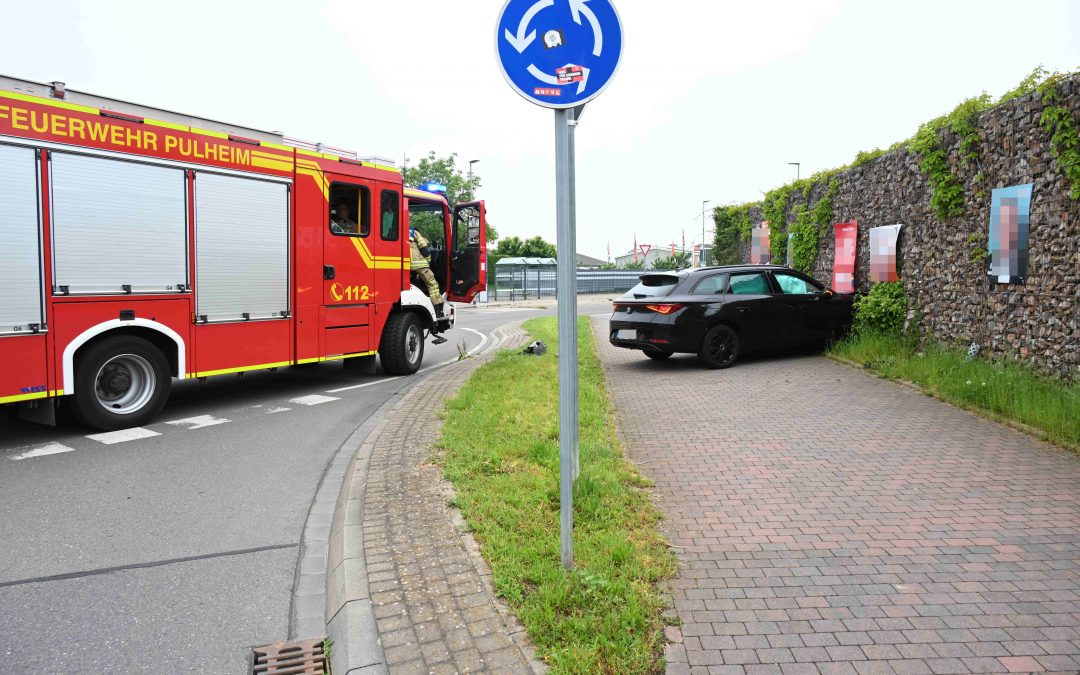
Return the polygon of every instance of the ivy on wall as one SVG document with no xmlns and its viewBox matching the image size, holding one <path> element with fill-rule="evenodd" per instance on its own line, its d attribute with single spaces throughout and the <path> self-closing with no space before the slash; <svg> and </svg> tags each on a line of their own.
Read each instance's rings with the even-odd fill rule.
<svg viewBox="0 0 1080 675">
<path fill-rule="evenodd" d="M 990 98 L 986 93 L 966 100 L 950 113 L 923 124 L 907 145 L 908 150 L 921 158 L 920 167 L 931 186 L 931 205 L 939 219 L 944 220 L 962 215 L 965 207 L 964 189 L 959 179 L 952 173 L 940 133 L 948 126 L 961 138 L 960 144 L 961 162 L 965 166 L 977 162 L 980 138 L 975 125 L 978 115 L 990 106 Z"/>
<path fill-rule="evenodd" d="M 921 125 L 915 135 L 888 148 L 858 153 L 851 165 L 822 172 L 810 178 L 798 180 L 769 191 L 762 202 L 715 208 L 717 263 L 722 264 L 739 263 L 739 244 L 750 239 L 752 224 L 749 214 L 751 208 L 759 206 L 770 225 L 770 248 L 774 262 L 781 263 L 786 260 L 787 232 L 793 233 L 792 266 L 808 274 L 815 268 L 821 237 L 833 220 L 832 204 L 840 183 L 833 177 L 841 172 L 870 162 L 887 153 L 902 148 L 918 156 L 921 169 L 931 186 L 931 206 L 939 219 L 944 220 L 963 215 L 967 199 L 963 184 L 950 165 L 942 137 L 947 128 L 959 137 L 959 168 L 975 172 L 971 180 L 975 198 L 981 201 L 987 198 L 987 178 L 979 165 L 981 141 L 977 126 L 978 117 L 988 109 L 1038 90 L 1045 105 L 1039 124 L 1051 135 L 1050 147 L 1061 171 L 1068 180 L 1070 198 L 1080 200 L 1080 135 L 1075 115 L 1063 104 L 1059 88 L 1062 81 L 1080 73 L 1052 73 L 1040 67 L 995 101 L 986 93 L 965 100 L 949 113 Z M 968 241 L 973 250 L 972 261 L 982 265 L 985 256 L 975 252 L 981 234 L 973 233 Z M 827 180 L 824 195 L 811 207 L 810 203 L 813 187 Z"/>
<path fill-rule="evenodd" d="M 788 205 L 791 195 L 799 187 L 798 182 L 782 186 L 767 193 L 762 207 L 764 218 L 769 223 L 770 235 L 770 250 L 773 263 L 782 264 L 786 259 L 786 234 L 788 227 Z"/>
<path fill-rule="evenodd" d="M 1051 148 L 1063 172 L 1070 179 L 1070 197 L 1080 200 L 1080 143 L 1077 139 L 1075 118 L 1066 107 L 1051 105 L 1059 100 L 1056 87 L 1064 77 L 1076 74 L 1050 73 L 1040 65 L 1014 88 L 995 101 L 986 93 L 964 100 L 952 112 L 921 125 L 915 136 L 906 143 L 907 149 L 921 158 L 920 167 L 932 187 L 931 205 L 939 219 L 944 220 L 962 215 L 965 207 L 965 193 L 959 178 L 951 171 L 942 141 L 941 133 L 946 127 L 960 137 L 959 156 L 961 166 L 968 168 L 978 166 L 980 139 L 976 125 L 979 115 L 987 110 L 1037 90 L 1047 106 L 1040 121 L 1044 129 L 1052 133 Z M 980 184 L 986 177 L 980 172 L 975 175 L 976 199 L 985 199 L 986 191 Z"/>
<path fill-rule="evenodd" d="M 720 265 L 741 263 L 739 246 L 742 241 L 749 239 L 752 233 L 752 226 L 749 211 L 753 204 L 714 207 L 713 218 L 715 226 L 714 255 L 715 263 Z"/>
<path fill-rule="evenodd" d="M 1050 145 L 1052 154 L 1056 158 L 1059 168 L 1068 180 L 1070 197 L 1074 200 L 1080 199 L 1080 139 L 1074 114 L 1067 108 L 1059 104 L 1061 99 L 1059 88 L 1063 75 L 1056 73 L 1047 78 L 1038 85 L 1038 90 L 1046 106 L 1040 119 L 1040 124 L 1044 130 L 1051 134 Z"/>
</svg>

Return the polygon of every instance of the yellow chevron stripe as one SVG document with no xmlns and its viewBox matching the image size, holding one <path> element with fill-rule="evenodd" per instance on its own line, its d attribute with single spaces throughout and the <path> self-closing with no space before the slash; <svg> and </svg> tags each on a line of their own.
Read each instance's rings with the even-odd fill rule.
<svg viewBox="0 0 1080 675">
<path fill-rule="evenodd" d="M 314 170 L 306 168 L 297 168 L 298 173 L 312 177 L 323 194 L 325 200 L 329 203 L 329 182 L 322 171 L 317 169 Z"/>
<path fill-rule="evenodd" d="M 366 245 L 360 237 L 350 237 L 350 240 L 360 256 L 363 263 L 369 268 L 373 267 L 375 261 L 372 256 Z"/>
<path fill-rule="evenodd" d="M 292 162 L 292 156 L 283 156 L 279 154 L 265 152 L 257 150 L 253 150 L 251 155 L 271 160 Z"/>
<path fill-rule="evenodd" d="M 293 167 L 292 162 L 285 160 L 276 159 L 272 160 L 267 158 L 259 157 L 252 155 L 252 166 L 281 171 L 291 171 Z"/>
</svg>

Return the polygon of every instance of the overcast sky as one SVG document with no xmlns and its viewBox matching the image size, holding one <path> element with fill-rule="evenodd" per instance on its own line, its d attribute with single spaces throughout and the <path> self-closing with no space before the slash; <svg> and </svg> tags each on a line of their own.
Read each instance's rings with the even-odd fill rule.
<svg viewBox="0 0 1080 675">
<path fill-rule="evenodd" d="M 957 1 L 759 0 L 755 2 L 615 0 L 626 38 L 623 59 L 611 86 L 588 106 L 577 132 L 578 251 L 599 258 L 627 253 L 635 239 L 660 246 L 701 240 L 701 200 L 719 204 L 749 201 L 794 178 L 796 161 L 803 176 L 850 162 L 859 150 L 884 147 L 912 135 L 918 125 L 984 90 L 996 96 L 1013 87 L 1038 64 L 1061 71 L 1080 68 L 1080 3 L 1066 0 Z M 495 24 L 503 0 L 401 0 L 375 3 L 364 0 L 237 0 L 162 2 L 49 0 L 6 4 L 0 51 L 0 73 L 38 81 L 62 80 L 74 89 L 268 130 L 397 160 L 457 152 L 463 165 L 474 158 L 491 219 L 501 235 L 555 239 L 553 112 L 522 100 L 504 81 L 495 60 Z"/>
</svg>

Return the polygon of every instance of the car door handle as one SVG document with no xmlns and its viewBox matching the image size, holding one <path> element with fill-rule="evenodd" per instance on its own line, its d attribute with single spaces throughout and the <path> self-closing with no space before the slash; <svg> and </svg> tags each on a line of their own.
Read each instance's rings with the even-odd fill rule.
<svg viewBox="0 0 1080 675">
<path fill-rule="evenodd" d="M 324 265 L 324 280 L 331 280 L 335 279 L 335 267 L 332 265 Z"/>
<path fill-rule="evenodd" d="M 743 313 L 747 312 L 751 309 L 750 308 L 746 306 L 741 306 L 737 308 L 737 312 Z"/>
</svg>

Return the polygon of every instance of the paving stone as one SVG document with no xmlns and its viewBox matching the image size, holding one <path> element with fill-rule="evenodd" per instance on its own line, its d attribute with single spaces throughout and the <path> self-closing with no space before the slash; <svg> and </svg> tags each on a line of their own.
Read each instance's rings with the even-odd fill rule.
<svg viewBox="0 0 1080 675">
<path fill-rule="evenodd" d="M 510 637 L 521 630 L 515 619 L 497 605 L 490 585 L 483 582 L 491 574 L 483 560 L 469 551 L 461 534 L 456 530 L 447 502 L 452 489 L 429 462 L 442 423 L 435 412 L 485 359 L 479 357 L 448 367 L 436 378 L 427 378 L 403 397 L 397 409 L 389 414 L 370 454 L 363 508 L 363 534 L 369 586 L 386 659 L 391 673 L 468 672 L 532 672 L 536 664 L 527 643 Z M 521 330 L 510 330 L 510 346 L 525 341 Z"/>
<path fill-rule="evenodd" d="M 626 454 L 652 482 L 651 495 L 664 517 L 660 527 L 676 546 L 680 573 L 672 582 L 672 601 L 684 638 L 702 638 L 684 647 L 691 664 L 695 652 L 731 646 L 705 637 L 731 637 L 738 648 L 757 644 L 754 637 L 768 637 L 768 649 L 790 649 L 792 672 L 834 671 L 920 674 L 938 671 L 991 672 L 1015 669 L 1076 671 L 1080 652 L 1080 457 L 897 385 L 820 357 L 784 354 L 750 358 L 723 372 L 700 369 L 690 354 L 655 363 L 632 351 L 614 348 L 605 341 L 607 318 L 596 318 L 593 323 Z M 676 437 L 655 419 L 683 419 L 693 410 L 694 433 Z M 767 665 L 741 660 L 708 667 Z"/>
</svg>

